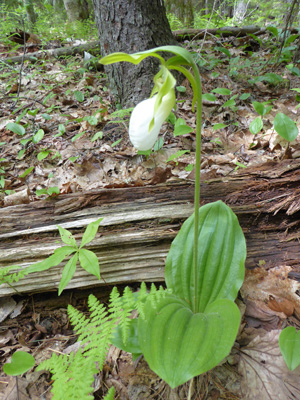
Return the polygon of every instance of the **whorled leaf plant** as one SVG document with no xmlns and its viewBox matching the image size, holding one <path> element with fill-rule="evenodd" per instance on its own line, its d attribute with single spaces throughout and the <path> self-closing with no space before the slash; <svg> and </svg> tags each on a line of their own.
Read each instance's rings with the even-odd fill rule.
<svg viewBox="0 0 300 400">
<path fill-rule="evenodd" d="M 137 64 L 150 55 L 159 59 L 161 63 L 160 71 L 154 78 L 154 87 L 150 98 L 138 104 L 131 115 L 129 130 L 129 136 L 134 146 L 141 151 L 151 149 L 155 142 L 162 124 L 169 114 L 175 104 L 175 93 L 174 89 L 176 82 L 170 70 L 180 71 L 190 82 L 194 94 L 192 106 L 197 104 L 196 154 L 195 177 L 195 210 L 193 215 L 185 221 L 171 246 L 166 262 L 165 277 L 168 290 L 164 297 L 154 303 L 151 299 L 146 300 L 143 312 L 131 328 L 132 335 L 136 335 L 138 340 L 129 340 L 125 343 L 119 338 L 114 341 L 129 352 L 132 344 L 132 353 L 137 354 L 142 353 L 151 368 L 173 388 L 188 381 L 192 378 L 209 370 L 219 363 L 229 354 L 237 335 L 240 322 L 240 312 L 234 301 L 244 278 L 244 265 L 246 257 L 246 246 L 244 236 L 236 217 L 230 208 L 220 201 L 208 204 L 199 209 L 200 197 L 201 134 L 202 96 L 200 74 L 191 54 L 185 49 L 175 46 L 165 46 L 129 55 L 125 53 L 114 53 L 103 58 L 99 61 L 104 64 L 125 61 Z M 160 52 L 169 52 L 174 55 L 165 62 Z"/>
</svg>

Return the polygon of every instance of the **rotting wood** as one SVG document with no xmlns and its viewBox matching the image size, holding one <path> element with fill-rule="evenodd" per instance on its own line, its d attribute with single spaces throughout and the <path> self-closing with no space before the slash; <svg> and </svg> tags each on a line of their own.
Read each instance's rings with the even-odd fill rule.
<svg viewBox="0 0 300 400">
<path fill-rule="evenodd" d="M 173 34 L 178 41 L 200 39 L 207 35 L 207 34 L 212 35 L 218 35 L 224 37 L 228 37 L 232 36 L 241 37 L 250 34 L 260 35 L 266 32 L 266 29 L 253 25 L 242 27 L 233 27 L 231 26 L 218 28 L 208 29 L 197 29 L 189 28 L 173 31 Z"/>
<path fill-rule="evenodd" d="M 86 226 L 90 222 L 103 217 L 97 236 L 87 247 L 96 253 L 100 262 L 102 278 L 100 282 L 79 267 L 68 288 L 83 288 L 100 285 L 147 281 L 163 281 L 165 259 L 171 242 L 180 228 L 181 224 L 193 211 L 193 183 L 171 183 L 154 186 L 101 189 L 85 193 L 78 193 L 63 195 L 47 200 L 0 209 L 0 267 L 11 265 L 27 266 L 44 259 L 60 246 L 57 224 L 71 230 L 79 242 Z M 279 163 L 269 163 L 248 169 L 230 177 L 203 182 L 201 186 L 201 198 L 202 204 L 220 199 L 230 205 L 238 217 L 246 237 L 248 252 L 246 267 L 253 268 L 263 264 L 266 269 L 282 265 L 293 266 L 294 277 L 299 272 L 300 258 L 300 195 L 299 191 L 300 171 L 300 160 L 285 160 Z M 44 273 L 33 274 L 14 284 L 14 289 L 6 285 L 0 286 L 0 297 L 17 293 L 27 293 L 58 289 L 63 264 Z"/>
<path fill-rule="evenodd" d="M 99 53 L 99 42 L 97 41 L 90 42 L 78 45 L 62 47 L 56 49 L 42 50 L 31 53 L 28 53 L 24 55 L 4 58 L 1 59 L 2 62 L 9 64 L 20 63 L 24 60 L 28 60 L 34 62 L 38 59 L 47 59 L 53 57 L 60 57 L 73 56 L 77 54 L 82 54 L 83 56 L 84 51 L 90 51 L 97 48 Z"/>
</svg>

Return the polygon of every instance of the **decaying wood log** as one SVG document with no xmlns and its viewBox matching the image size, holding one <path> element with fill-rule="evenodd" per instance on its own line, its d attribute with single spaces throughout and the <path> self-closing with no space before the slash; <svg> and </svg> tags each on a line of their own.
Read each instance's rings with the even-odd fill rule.
<svg viewBox="0 0 300 400">
<path fill-rule="evenodd" d="M 21 63 L 23 59 L 26 60 L 32 60 L 34 63 L 38 59 L 47 59 L 53 57 L 72 56 L 70 55 L 82 54 L 86 51 L 90 51 L 93 49 L 99 49 L 99 41 L 94 41 L 83 44 L 66 47 L 63 47 L 55 49 L 37 51 L 32 53 L 28 53 L 24 55 L 20 56 L 8 57 L 1 60 L 0 61 L 8 64 Z"/>
<path fill-rule="evenodd" d="M 195 29 L 189 28 L 173 31 L 173 34 L 178 41 L 198 39 L 203 38 L 206 34 L 215 35 L 219 35 L 223 37 L 227 37 L 232 36 L 241 37 L 250 34 L 260 35 L 266 32 L 266 29 L 253 25 L 242 27 L 234 27 L 230 26 L 226 27 L 210 29 Z"/>
<path fill-rule="evenodd" d="M 164 263 L 170 244 L 183 222 L 193 211 L 193 183 L 172 183 L 156 186 L 103 189 L 86 193 L 74 193 L 27 204 L 8 207 L 0 209 L 0 268 L 11 265 L 27 266 L 44 259 L 60 246 L 57 224 L 71 230 L 79 241 L 85 228 L 92 221 L 103 217 L 97 236 L 87 247 L 96 253 L 100 262 L 102 278 L 100 282 L 79 267 L 68 288 L 84 288 L 97 285 L 114 284 L 144 281 L 164 281 Z M 283 265 L 292 265 L 295 278 L 300 271 L 300 231 L 300 160 L 286 160 L 279 163 L 269 163 L 256 167 L 249 168 L 235 176 L 203 182 L 201 186 L 201 198 L 202 204 L 220 199 L 230 205 L 238 217 L 246 237 L 248 252 L 246 267 L 252 268 L 262 265 L 267 268 Z M 11 294 L 44 291 L 58 289 L 63 264 L 43 273 L 30 275 L 11 286 L 4 285 L 0 286 L 0 297 Z"/>
</svg>

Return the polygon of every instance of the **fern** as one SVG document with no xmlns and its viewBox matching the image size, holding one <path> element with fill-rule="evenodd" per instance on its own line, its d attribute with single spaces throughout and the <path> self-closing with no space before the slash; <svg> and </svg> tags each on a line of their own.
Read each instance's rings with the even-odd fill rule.
<svg viewBox="0 0 300 400">
<path fill-rule="evenodd" d="M 102 399 L 105 400 L 114 400 L 114 397 L 115 391 L 114 387 L 111 387 L 104 398 Z"/>
<path fill-rule="evenodd" d="M 129 287 L 125 288 L 121 297 L 116 287 L 111 292 L 109 304 L 107 310 L 97 299 L 94 295 L 90 295 L 88 299 L 88 304 L 91 316 L 87 317 L 70 305 L 68 307 L 68 314 L 81 343 L 81 347 L 76 354 L 72 353 L 69 355 L 57 355 L 53 353 L 52 357 L 39 365 L 38 370 L 48 370 L 52 374 L 52 378 L 54 382 L 52 388 L 53 400 L 92 400 L 94 375 L 103 368 L 107 352 L 111 343 L 114 331 L 119 324 L 124 344 L 128 339 L 130 322 L 132 317 L 132 312 L 136 310 L 143 316 L 143 306 L 148 296 L 150 296 L 152 302 L 156 303 L 160 297 L 165 296 L 165 291 L 161 286 L 159 290 L 152 284 L 150 293 L 147 292 L 146 284 L 142 283 L 139 293 L 133 293 Z M 111 400 L 114 396 L 114 388 L 111 388 L 103 400 Z"/>
</svg>

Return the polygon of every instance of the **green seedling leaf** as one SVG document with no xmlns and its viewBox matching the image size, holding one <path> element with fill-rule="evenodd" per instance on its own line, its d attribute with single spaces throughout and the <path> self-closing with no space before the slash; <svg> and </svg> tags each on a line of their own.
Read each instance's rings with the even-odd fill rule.
<svg viewBox="0 0 300 400">
<path fill-rule="evenodd" d="M 80 249 L 88 243 L 92 241 L 95 237 L 98 230 L 100 224 L 103 219 L 104 218 L 99 218 L 99 219 L 95 221 L 90 223 L 87 227 L 83 235 L 80 247 Z"/>
<path fill-rule="evenodd" d="M 282 330 L 279 337 L 279 344 L 280 350 L 288 368 L 292 371 L 300 365 L 300 330 L 296 331 L 296 327 L 289 326 Z"/>
<path fill-rule="evenodd" d="M 93 126 L 97 125 L 98 121 L 98 119 L 94 116 L 87 116 L 82 119 L 86 121 L 92 126 Z"/>
<path fill-rule="evenodd" d="M 186 87 L 184 86 L 176 86 L 176 90 L 179 92 L 184 93 L 186 92 Z"/>
<path fill-rule="evenodd" d="M 36 167 L 32 166 L 25 170 L 23 174 L 19 175 L 19 178 L 24 178 L 32 172 L 32 170 Z"/>
<path fill-rule="evenodd" d="M 23 136 L 25 133 L 25 128 L 23 126 L 16 123 L 11 123 L 11 122 L 6 125 L 6 128 L 16 134 Z"/>
<path fill-rule="evenodd" d="M 76 91 L 78 90 L 74 91 L 74 95 L 75 99 L 79 102 L 83 102 L 85 97 L 84 98 L 84 94 L 80 91 Z"/>
<path fill-rule="evenodd" d="M 47 190 L 48 195 L 51 196 L 54 194 L 58 195 L 59 193 L 59 188 L 56 186 L 52 186 L 54 187 L 49 187 Z"/>
<path fill-rule="evenodd" d="M 279 35 L 278 29 L 274 26 L 270 26 L 266 28 L 266 29 L 272 33 L 275 37 L 276 38 L 278 38 L 278 33 Z"/>
<path fill-rule="evenodd" d="M 295 140 L 298 135 L 298 128 L 294 121 L 286 115 L 282 113 L 277 113 L 274 119 L 274 130 L 282 137 L 286 140 L 290 142 L 294 140 Z"/>
<path fill-rule="evenodd" d="M 71 140 L 73 142 L 78 139 L 86 133 L 86 131 L 83 131 L 79 133 L 74 136 Z M 71 160 L 71 157 L 70 158 Z"/>
<path fill-rule="evenodd" d="M 180 150 L 170 156 L 166 161 L 166 163 L 174 160 L 180 157 L 185 154 L 191 152 L 188 150 Z"/>
<path fill-rule="evenodd" d="M 203 94 L 202 99 L 208 101 L 213 102 L 217 101 L 217 100 L 216 96 L 211 93 L 205 93 L 207 94 Z"/>
<path fill-rule="evenodd" d="M 241 100 L 246 100 L 252 95 L 249 93 L 244 93 L 238 98 Z"/>
<path fill-rule="evenodd" d="M 99 139 L 102 139 L 103 135 L 103 131 L 99 131 L 95 133 L 91 139 L 91 142 L 93 142 Z"/>
<path fill-rule="evenodd" d="M 50 151 L 51 150 L 43 150 L 39 152 L 37 156 L 37 158 L 40 162 L 41 161 L 47 157 L 49 155 Z"/>
<path fill-rule="evenodd" d="M 195 166 L 194 164 L 188 164 L 185 168 L 186 171 L 189 172 L 193 171 L 193 170 Z"/>
<path fill-rule="evenodd" d="M 162 137 L 161 138 L 160 136 L 154 145 L 153 150 L 156 151 L 160 150 L 163 147 L 164 141 Z M 145 154 L 146 156 L 147 153 L 147 151 L 142 154 Z M 151 150 L 150 153 L 148 154 L 151 154 Z M 143 153 L 138 153 L 141 154 Z"/>
<path fill-rule="evenodd" d="M 230 58 L 231 58 L 231 54 L 229 50 L 227 48 L 223 47 L 215 47 L 215 50 L 218 51 L 222 52 Z"/>
<path fill-rule="evenodd" d="M 251 133 L 255 135 L 256 134 L 261 131 L 261 130 L 263 127 L 263 122 L 261 118 L 262 117 L 256 117 L 250 124 L 249 129 Z"/>
<path fill-rule="evenodd" d="M 21 375 L 26 372 L 30 369 L 35 365 L 35 361 L 34 357 L 30 354 L 26 352 L 22 351 L 16 351 L 13 355 L 11 359 L 11 362 L 3 365 L 3 370 L 5 374 L 12 376 L 16 376 Z"/>
<path fill-rule="evenodd" d="M 111 145 L 112 148 L 118 145 L 123 139 L 124 138 L 121 138 L 119 139 L 113 143 Z"/>
<path fill-rule="evenodd" d="M 215 124 L 214 123 L 213 128 L 214 131 L 228 127 L 228 125 L 221 123 L 217 123 L 219 124 Z"/>
<path fill-rule="evenodd" d="M 182 135 L 187 134 L 193 131 L 193 129 L 189 126 L 186 123 L 184 119 L 180 118 L 178 118 L 175 123 L 174 130 L 174 132 L 173 133 L 175 137 L 178 136 Z"/>
<path fill-rule="evenodd" d="M 72 234 L 71 232 L 64 228 L 58 225 L 57 225 L 61 238 L 62 241 L 66 244 L 75 248 L 77 248 L 76 241 L 76 240 Z"/>
<path fill-rule="evenodd" d="M 81 248 L 79 251 L 79 260 L 81 267 L 91 274 L 94 275 L 100 280 L 100 268 L 98 259 L 94 252 Z"/>
<path fill-rule="evenodd" d="M 48 194 L 47 189 L 45 188 L 41 189 L 37 189 L 36 191 L 36 195 L 39 196 Z"/>
<path fill-rule="evenodd" d="M 56 137 L 54 138 L 62 136 L 66 131 L 65 125 L 61 124 L 60 123 L 58 127 L 59 133 L 53 136 Z"/>
<path fill-rule="evenodd" d="M 39 129 L 35 135 L 33 136 L 32 141 L 33 143 L 37 143 L 41 141 L 43 139 L 44 135 L 44 131 L 43 129 Z"/>
<path fill-rule="evenodd" d="M 245 239 L 236 216 L 221 200 L 199 208 L 199 216 L 198 257 L 196 271 L 194 271 L 193 265 L 194 243 L 194 214 L 185 221 L 176 237 L 172 243 L 166 260 L 165 275 L 166 285 L 174 294 L 188 302 L 196 312 L 203 312 L 208 305 L 219 298 L 233 300 L 235 299 L 244 279 L 246 251 Z"/>
<path fill-rule="evenodd" d="M 259 115 L 263 116 L 264 114 L 265 107 L 264 106 L 262 103 L 255 101 L 253 101 L 252 104 L 255 110 Z"/>
<path fill-rule="evenodd" d="M 78 259 L 78 253 L 76 252 L 69 261 L 68 261 L 63 270 L 61 279 L 59 285 L 58 294 L 59 296 L 68 284 L 74 275 L 76 270 L 76 267 Z"/>
<path fill-rule="evenodd" d="M 41 115 L 43 116 L 42 117 L 46 120 L 51 120 L 51 116 L 49 114 L 45 113 Z"/>
<path fill-rule="evenodd" d="M 173 125 L 175 125 L 176 121 L 176 117 L 174 113 L 172 112 L 171 112 L 168 117 L 166 121 L 167 121 Z"/>
<path fill-rule="evenodd" d="M 32 116 L 36 116 L 39 110 L 37 109 L 33 110 L 28 110 L 28 115 Z"/>
<path fill-rule="evenodd" d="M 173 388 L 178 386 L 216 366 L 220 362 L 229 354 L 238 332 L 240 321 L 240 313 L 235 303 L 227 299 L 219 299 L 208 305 L 203 313 L 193 313 L 188 303 L 172 294 L 168 294 L 155 305 L 148 299 L 144 307 L 145 319 L 140 317 L 138 321 L 138 334 L 140 346 L 143 354 L 151 369 L 155 372 Z"/>
<path fill-rule="evenodd" d="M 285 46 L 287 46 L 291 43 L 295 41 L 299 36 L 298 34 L 293 34 L 289 36 L 285 43 Z"/>
<path fill-rule="evenodd" d="M 212 92 L 215 93 L 223 95 L 230 95 L 231 93 L 231 91 L 229 89 L 225 88 L 215 88 L 217 89 L 213 89 Z"/>
<path fill-rule="evenodd" d="M 227 101 L 221 106 L 224 107 L 231 107 L 235 105 L 236 103 L 234 99 L 231 99 Z"/>
<path fill-rule="evenodd" d="M 262 76 L 260 76 L 258 80 L 261 81 L 265 81 L 271 84 L 277 84 L 283 81 L 283 78 L 277 74 L 273 73 L 267 73 Z"/>
</svg>

